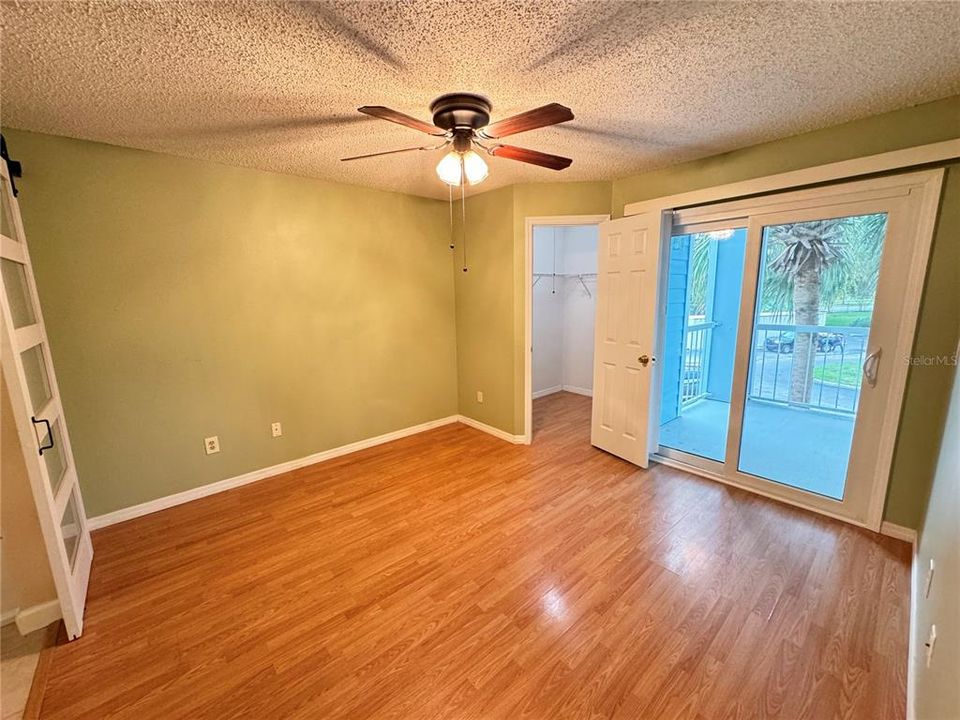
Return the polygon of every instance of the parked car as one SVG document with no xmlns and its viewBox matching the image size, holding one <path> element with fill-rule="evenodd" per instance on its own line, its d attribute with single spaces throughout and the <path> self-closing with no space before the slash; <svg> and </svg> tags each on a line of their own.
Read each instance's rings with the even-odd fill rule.
<svg viewBox="0 0 960 720">
<path fill-rule="evenodd" d="M 766 338 L 764 346 L 767 351 L 782 353 L 792 353 L 795 345 L 795 333 L 790 331 L 783 331 L 774 336 Z M 816 351 L 826 353 L 838 350 L 843 351 L 845 346 L 845 336 L 840 333 L 816 333 Z"/>
</svg>

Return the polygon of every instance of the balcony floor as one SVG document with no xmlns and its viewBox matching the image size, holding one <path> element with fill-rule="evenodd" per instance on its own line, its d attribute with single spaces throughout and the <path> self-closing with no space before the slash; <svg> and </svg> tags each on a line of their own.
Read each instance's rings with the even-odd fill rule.
<svg viewBox="0 0 960 720">
<path fill-rule="evenodd" d="M 834 414 L 749 400 L 746 407 L 741 454 L 741 471 L 838 499 L 842 496 L 853 432 L 854 418 Z M 719 461 L 723 460 L 726 441 L 729 403 L 703 399 L 682 412 L 681 416 L 660 427 L 660 445 Z"/>
</svg>

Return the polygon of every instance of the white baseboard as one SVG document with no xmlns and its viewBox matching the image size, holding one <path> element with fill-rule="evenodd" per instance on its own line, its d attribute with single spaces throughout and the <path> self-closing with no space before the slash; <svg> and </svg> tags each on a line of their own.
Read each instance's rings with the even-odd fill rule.
<svg viewBox="0 0 960 720">
<path fill-rule="evenodd" d="M 592 397 L 593 395 L 592 389 L 569 385 L 563 385 L 561 390 L 568 392 L 585 396 Z"/>
<path fill-rule="evenodd" d="M 883 521 L 880 530 L 880 534 L 911 543 L 915 547 L 917 543 L 917 531 L 914 529 L 898 525 L 887 521 Z"/>
<path fill-rule="evenodd" d="M 19 612 L 19 608 L 14 608 L 0 614 L 0 627 L 8 625 L 14 622 L 17 614 Z"/>
<path fill-rule="evenodd" d="M 17 611 L 15 619 L 18 630 L 22 636 L 43 628 L 51 623 L 61 619 L 62 615 L 59 600 L 52 600 Z"/>
<path fill-rule="evenodd" d="M 542 390 L 536 391 L 532 393 L 532 398 L 535 399 L 559 392 L 566 388 L 561 385 L 557 385 Z"/>
<path fill-rule="evenodd" d="M 526 440 L 524 435 L 513 435 L 504 431 L 463 415 L 459 415 L 459 422 L 503 440 L 515 444 L 524 444 Z"/>
<path fill-rule="evenodd" d="M 402 438 L 462 420 L 461 416 L 453 415 L 327 450 L 258 470 L 122 509 L 87 519 L 89 529 L 94 530 L 149 514 L 287 472 Z"/>
</svg>

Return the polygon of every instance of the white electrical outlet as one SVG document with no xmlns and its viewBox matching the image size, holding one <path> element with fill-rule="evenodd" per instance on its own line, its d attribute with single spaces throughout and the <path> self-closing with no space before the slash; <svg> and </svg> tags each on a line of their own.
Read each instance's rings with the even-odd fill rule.
<svg viewBox="0 0 960 720">
<path fill-rule="evenodd" d="M 212 436 L 204 439 L 204 443 L 206 454 L 210 455 L 211 454 L 217 453 L 220 451 L 219 440 L 218 436 Z"/>
<path fill-rule="evenodd" d="M 483 392 L 478 390 L 476 393 L 477 401 L 477 402 L 482 404 L 484 402 L 483 393 Z"/>
<path fill-rule="evenodd" d="M 930 558 L 929 562 L 929 566 L 926 577 L 925 584 L 924 597 L 927 598 L 929 597 L 931 587 L 935 569 L 935 563 L 933 558 Z"/>
<path fill-rule="evenodd" d="M 926 666 L 928 669 L 931 665 L 935 644 L 937 638 L 936 631 L 936 624 L 931 625 L 929 638 L 926 644 L 927 651 L 926 654 Z"/>
<path fill-rule="evenodd" d="M 274 422 L 271 426 L 272 437 L 276 438 L 282 436 L 282 427 L 280 422 Z"/>
</svg>

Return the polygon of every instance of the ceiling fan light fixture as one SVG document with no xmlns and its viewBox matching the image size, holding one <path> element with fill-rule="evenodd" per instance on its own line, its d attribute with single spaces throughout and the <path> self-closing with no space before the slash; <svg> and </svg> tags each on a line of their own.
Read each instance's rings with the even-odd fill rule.
<svg viewBox="0 0 960 720">
<path fill-rule="evenodd" d="M 470 185 L 477 185 L 487 178 L 489 170 L 487 164 L 479 154 L 473 150 L 469 150 L 462 155 L 463 170 L 467 180 Z"/>
<path fill-rule="evenodd" d="M 461 155 L 455 151 L 450 151 L 442 158 L 436 167 L 437 174 L 441 181 L 451 186 L 457 187 L 461 185 L 463 168 L 461 162 Z"/>
</svg>

